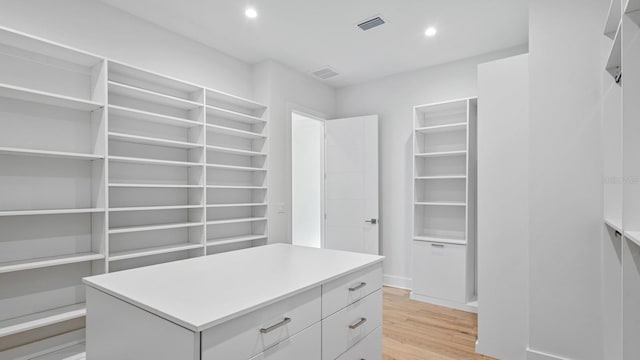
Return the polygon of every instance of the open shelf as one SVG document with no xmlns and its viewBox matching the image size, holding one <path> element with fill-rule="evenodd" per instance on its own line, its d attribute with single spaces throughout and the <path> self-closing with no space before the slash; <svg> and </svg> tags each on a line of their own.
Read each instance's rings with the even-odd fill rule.
<svg viewBox="0 0 640 360">
<path fill-rule="evenodd" d="M 254 217 L 250 218 L 243 218 L 233 219 L 219 220 L 207 221 L 206 224 L 209 225 L 219 225 L 226 224 L 241 223 L 250 222 L 265 221 L 268 219 L 265 217 Z"/>
<path fill-rule="evenodd" d="M 468 205 L 464 202 L 415 202 L 415 205 L 422 206 L 465 206 Z"/>
<path fill-rule="evenodd" d="M 202 106 L 201 104 L 188 100 L 136 87 L 109 80 L 109 93 L 115 94 L 121 96 L 140 100 L 161 105 L 184 110 L 192 110 Z"/>
<path fill-rule="evenodd" d="M 216 146 L 210 145 L 206 145 L 207 150 L 212 151 L 231 154 L 237 155 L 250 156 L 267 156 L 267 154 L 263 152 L 252 151 L 246 150 L 237 149 L 225 147 Z"/>
<path fill-rule="evenodd" d="M 165 160 L 152 159 L 120 156 L 109 156 L 109 160 L 115 162 L 131 163 L 135 164 L 152 165 L 168 166 L 187 167 L 198 167 L 204 165 L 200 163 L 179 161 Z"/>
<path fill-rule="evenodd" d="M 628 0 L 627 5 L 625 11 L 626 15 L 635 23 L 640 26 L 640 0 Z"/>
<path fill-rule="evenodd" d="M 261 134 L 249 131 L 241 130 L 213 124 L 206 124 L 207 130 L 215 133 L 248 139 L 263 139 L 267 137 Z"/>
<path fill-rule="evenodd" d="M 9 147 L 0 147 L 0 155 L 30 156 L 37 157 L 46 157 L 66 159 L 89 160 L 95 160 L 104 159 L 104 155 L 86 154 L 81 153 L 65 152 L 44 150 L 32 149 L 25 149 Z"/>
<path fill-rule="evenodd" d="M 105 212 L 105 208 L 73 208 L 71 209 L 60 209 L 26 210 L 8 210 L 0 211 L 0 217 L 9 216 L 21 216 L 44 215 L 59 215 L 72 214 L 95 213 Z"/>
<path fill-rule="evenodd" d="M 417 180 L 447 180 L 466 179 L 466 175 L 439 175 L 437 176 L 418 176 L 414 178 Z"/>
<path fill-rule="evenodd" d="M 605 224 L 614 230 L 620 232 L 622 232 L 622 223 L 621 219 L 615 218 L 605 218 L 604 221 Z"/>
<path fill-rule="evenodd" d="M 58 308 L 12 319 L 0 321 L 0 338 L 6 336 L 23 332 L 58 323 L 85 316 L 86 312 L 86 308 L 84 303 L 82 303 Z"/>
<path fill-rule="evenodd" d="M 267 206 L 267 203 L 231 203 L 229 204 L 209 204 L 205 206 L 208 208 L 219 208 L 238 207 L 252 207 Z"/>
<path fill-rule="evenodd" d="M 268 188 L 265 186 L 254 186 L 246 185 L 248 186 L 240 185 L 206 185 L 207 189 L 219 189 L 240 190 L 265 190 Z"/>
<path fill-rule="evenodd" d="M 212 168 L 229 170 L 242 171 L 267 171 L 267 169 L 263 168 L 248 167 L 242 166 L 225 165 L 221 164 L 206 164 L 207 168 Z"/>
<path fill-rule="evenodd" d="M 424 134 L 429 133 L 434 133 L 450 131 L 457 131 L 466 130 L 467 124 L 466 122 L 462 123 L 457 123 L 442 125 L 426 127 L 417 128 L 415 132 Z"/>
<path fill-rule="evenodd" d="M 194 143 L 179 141 L 163 139 L 152 137 L 133 135 L 116 132 L 109 132 L 108 134 L 110 139 L 115 140 L 132 143 L 149 145 L 160 146 L 172 147 L 186 149 L 191 149 L 196 148 L 203 147 L 203 145 Z"/>
<path fill-rule="evenodd" d="M 606 70 L 609 74 L 615 78 L 621 71 L 622 61 L 622 41 L 621 26 L 617 28 L 609 55 L 606 66 Z"/>
<path fill-rule="evenodd" d="M 267 239 L 267 235 L 246 235 L 242 236 L 238 236 L 207 240 L 207 247 L 213 246 L 217 246 L 231 244 L 241 243 Z"/>
<path fill-rule="evenodd" d="M 201 222 L 183 222 L 181 223 L 173 223 L 165 224 L 149 225 L 131 226 L 111 228 L 108 230 L 109 234 L 116 234 L 138 232 L 149 231 L 171 229 L 192 227 L 201 226 L 204 224 Z"/>
<path fill-rule="evenodd" d="M 60 107 L 74 110 L 89 111 L 94 111 L 104 106 L 104 104 L 88 100 L 61 95 L 30 89 L 20 87 L 7 84 L 0 83 L 0 97 L 8 98 L 30 102 Z"/>
<path fill-rule="evenodd" d="M 629 240 L 636 244 L 638 246 L 640 246 L 640 231 L 625 231 L 624 233 L 624 237 Z"/>
<path fill-rule="evenodd" d="M 110 208 L 108 212 L 120 212 L 141 211 L 147 211 L 170 210 L 193 209 L 200 208 L 200 209 L 204 207 L 201 205 L 171 205 L 167 206 L 151 206 L 129 207 L 124 207 Z"/>
<path fill-rule="evenodd" d="M 80 329 L 58 335 L 0 352 L 0 358 L 4 359 L 21 360 L 86 360 L 85 345 L 85 329 Z"/>
<path fill-rule="evenodd" d="M 414 155 L 419 158 L 438 157 L 461 156 L 463 156 L 467 154 L 467 150 L 460 150 L 458 151 L 452 151 L 438 152 L 422 153 L 418 153 Z"/>
<path fill-rule="evenodd" d="M 201 188 L 204 186 L 200 185 L 176 184 L 146 184 L 124 183 L 110 183 L 108 187 L 117 188 L 161 188 L 159 189 L 165 188 L 169 189 L 170 188 L 179 188 L 190 189 Z"/>
<path fill-rule="evenodd" d="M 186 128 L 190 128 L 204 125 L 196 121 L 165 115 L 129 108 L 115 105 L 108 105 L 109 112 L 110 116 L 113 115 L 125 117 L 139 120 L 161 124 Z"/>
<path fill-rule="evenodd" d="M 230 120 L 236 121 L 249 124 L 254 124 L 265 123 L 266 121 L 260 118 L 254 116 L 248 115 L 233 111 L 224 109 L 217 107 L 211 106 L 207 106 L 206 110 L 208 115 L 210 115 L 225 119 Z"/>
<path fill-rule="evenodd" d="M 171 245 L 152 247 L 141 249 L 131 250 L 119 252 L 114 253 L 110 255 L 109 260 L 112 261 L 117 261 L 148 256 L 184 251 L 201 248 L 204 246 L 201 244 L 179 244 L 177 245 Z"/>
<path fill-rule="evenodd" d="M 109 61 L 109 79 L 117 82 L 121 82 L 138 86 L 150 90 L 158 89 L 156 90 L 161 93 L 175 93 L 178 98 L 186 98 L 195 93 L 202 92 L 202 88 L 198 86 L 175 78 L 121 63 Z"/>
<path fill-rule="evenodd" d="M 5 262 L 0 262 L 0 274 L 4 273 L 27 270 L 54 266 L 70 264 L 82 262 L 86 262 L 103 259 L 105 255 L 93 253 L 79 253 L 77 254 L 70 254 L 57 256 L 38 258 L 17 261 Z"/>
<path fill-rule="evenodd" d="M 257 111 L 264 111 L 267 109 L 266 105 L 261 104 L 257 102 L 244 98 L 229 94 L 219 91 L 210 89 L 206 89 L 206 95 L 208 102 L 218 102 L 250 110 Z"/>
<path fill-rule="evenodd" d="M 454 244 L 461 245 L 465 245 L 467 242 L 464 240 L 456 239 L 452 239 L 443 237 L 427 236 L 414 236 L 412 240 L 419 241 L 431 242 L 440 243 Z"/>
</svg>

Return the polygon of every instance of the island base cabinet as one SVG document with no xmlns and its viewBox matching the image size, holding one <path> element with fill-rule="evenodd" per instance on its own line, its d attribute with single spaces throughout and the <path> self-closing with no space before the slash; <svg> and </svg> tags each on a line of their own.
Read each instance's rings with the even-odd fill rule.
<svg viewBox="0 0 640 360">
<path fill-rule="evenodd" d="M 321 324 L 317 323 L 312 326 L 284 341 L 251 358 L 250 360 L 292 360 L 296 359 L 317 360 L 321 360 Z M 220 357 L 221 360 L 226 358 Z"/>
<path fill-rule="evenodd" d="M 340 356 L 337 360 L 382 360 L 382 327 L 379 327 L 373 331 L 365 338 L 352 347 L 352 348 Z"/>
<path fill-rule="evenodd" d="M 87 299 L 86 348 L 87 359 L 96 360 L 138 360 L 143 359 L 166 360 L 200 360 L 200 348 L 199 337 L 191 331 L 93 288 L 87 287 L 86 291 Z"/>
</svg>

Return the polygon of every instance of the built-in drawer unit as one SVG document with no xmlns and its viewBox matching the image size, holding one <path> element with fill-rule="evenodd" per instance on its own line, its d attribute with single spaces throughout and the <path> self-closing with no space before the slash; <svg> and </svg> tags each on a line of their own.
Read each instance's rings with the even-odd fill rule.
<svg viewBox="0 0 640 360">
<path fill-rule="evenodd" d="M 465 296 L 466 270 L 466 255 L 467 247 L 463 245 L 418 241 L 414 241 L 414 268 L 416 272 L 421 274 L 421 282 L 414 282 L 413 293 L 441 299 L 464 303 L 466 302 Z"/>
<path fill-rule="evenodd" d="M 382 360 L 382 327 L 378 327 L 363 339 L 346 352 L 341 355 L 337 360 Z"/>
<path fill-rule="evenodd" d="M 251 360 L 290 360 L 294 359 L 317 360 L 321 360 L 321 324 L 317 323 L 312 326 L 295 335 L 288 339 L 281 342 L 250 359 Z"/>
<path fill-rule="evenodd" d="M 207 330 L 202 333 L 202 360 L 222 359 L 227 360 L 246 360 L 266 350 L 296 334 L 321 320 L 321 295 L 320 286 L 313 289 L 278 302 Z"/>
<path fill-rule="evenodd" d="M 322 324 L 322 360 L 334 360 L 341 354 L 363 339 L 374 330 L 382 325 L 382 291 L 381 289 L 348 306 L 327 318 L 323 319 Z"/>
<path fill-rule="evenodd" d="M 322 286 L 322 317 L 325 318 L 332 314 L 370 294 L 382 287 L 382 264 L 380 263 L 333 281 L 327 284 Z"/>
</svg>

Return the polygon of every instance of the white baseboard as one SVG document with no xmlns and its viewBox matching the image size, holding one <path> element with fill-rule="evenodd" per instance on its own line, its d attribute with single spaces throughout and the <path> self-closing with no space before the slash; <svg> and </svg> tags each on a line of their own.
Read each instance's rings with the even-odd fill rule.
<svg viewBox="0 0 640 360">
<path fill-rule="evenodd" d="M 527 348 L 526 353 L 527 351 L 527 360 L 570 360 L 570 359 L 554 355 L 531 349 L 532 348 Z"/>
<path fill-rule="evenodd" d="M 413 289 L 412 288 L 412 279 L 410 278 L 398 276 L 390 275 L 384 275 L 383 278 L 383 283 L 386 287 L 387 286 L 409 290 Z"/>
<path fill-rule="evenodd" d="M 442 306 L 455 309 L 473 313 L 477 313 L 477 305 L 457 303 L 457 302 L 435 298 L 423 295 L 417 294 L 411 291 L 410 298 L 413 300 L 428 303 L 435 305 Z"/>
</svg>

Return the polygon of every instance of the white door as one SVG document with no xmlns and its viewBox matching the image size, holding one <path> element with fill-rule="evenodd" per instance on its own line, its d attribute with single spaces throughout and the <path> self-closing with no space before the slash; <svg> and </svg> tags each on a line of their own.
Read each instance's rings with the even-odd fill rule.
<svg viewBox="0 0 640 360">
<path fill-rule="evenodd" d="M 378 171 L 378 115 L 356 117 L 330 120 L 326 121 L 326 231 L 325 248 L 375 254 L 379 253 Z"/>
</svg>

